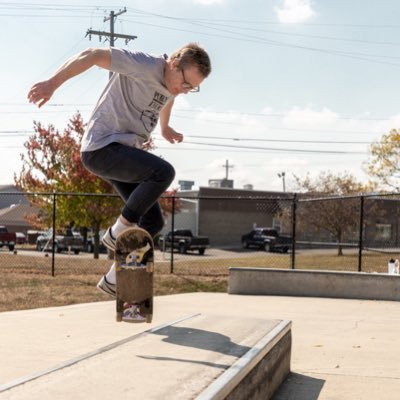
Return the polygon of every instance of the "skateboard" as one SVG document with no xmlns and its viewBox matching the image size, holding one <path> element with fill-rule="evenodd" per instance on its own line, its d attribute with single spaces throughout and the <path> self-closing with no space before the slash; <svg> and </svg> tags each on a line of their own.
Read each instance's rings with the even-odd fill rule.
<svg viewBox="0 0 400 400">
<path fill-rule="evenodd" d="M 131 322 L 151 322 L 153 313 L 153 284 L 154 262 L 154 246 L 152 238 L 146 230 L 139 228 L 131 228 L 118 235 L 116 242 L 114 256 L 116 264 L 116 318 L 118 322 L 122 321 Z M 133 305 L 136 305 L 139 313 L 144 318 L 140 321 L 136 320 L 127 321 L 123 317 L 124 311 Z"/>
</svg>

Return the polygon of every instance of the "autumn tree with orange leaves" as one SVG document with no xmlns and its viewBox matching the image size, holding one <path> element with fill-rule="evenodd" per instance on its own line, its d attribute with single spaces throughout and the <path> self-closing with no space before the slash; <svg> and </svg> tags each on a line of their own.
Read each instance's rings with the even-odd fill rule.
<svg viewBox="0 0 400 400">
<path fill-rule="evenodd" d="M 173 212 L 175 212 L 176 213 L 180 211 L 182 207 L 182 203 L 180 198 L 176 196 L 178 191 L 175 187 L 175 189 L 172 189 L 165 192 L 162 198 L 160 198 L 160 204 L 163 212 L 164 218 Z"/>
<path fill-rule="evenodd" d="M 92 228 L 94 234 L 95 244 L 95 258 L 98 258 L 99 234 L 100 229 L 109 225 L 119 213 L 122 203 L 118 196 L 104 196 L 104 194 L 112 194 L 113 190 L 110 184 L 86 170 L 80 159 L 80 142 L 84 132 L 85 125 L 80 114 L 76 113 L 70 120 L 63 132 L 58 131 L 52 124 L 45 128 L 40 122 L 34 122 L 34 132 L 24 144 L 27 154 L 21 154 L 22 164 L 22 169 L 19 176 L 15 176 L 15 184 L 25 192 L 48 193 L 48 195 L 41 195 L 29 196 L 30 202 L 40 209 L 40 214 L 30 219 L 31 223 L 39 228 L 44 228 L 52 225 L 53 211 L 53 197 L 51 193 L 58 192 L 56 206 L 57 213 L 56 218 L 57 228 L 62 228 L 73 222 L 75 226 Z M 98 196 L 70 195 L 67 193 L 90 193 Z"/>
<path fill-rule="evenodd" d="M 113 193 L 112 185 L 86 170 L 80 159 L 80 144 L 84 131 L 85 126 L 80 113 L 76 113 L 70 120 L 63 132 L 59 131 L 52 125 L 45 127 L 39 122 L 34 122 L 34 132 L 24 144 L 27 154 L 21 154 L 22 164 L 22 169 L 19 176 L 15 176 L 15 184 L 26 193 L 42 193 L 38 195 L 29 195 L 30 202 L 41 210 L 38 215 L 27 217 L 34 226 L 42 229 L 52 225 L 53 211 L 53 193 L 57 193 L 56 211 L 57 210 L 56 220 L 58 228 L 66 227 L 73 222 L 75 226 L 87 227 L 93 230 L 95 242 L 95 258 L 98 258 L 99 238 L 99 231 L 112 223 L 120 212 L 122 205 L 121 199 Z M 164 192 L 165 197 L 159 200 L 165 217 L 172 211 L 172 196 L 176 196 L 176 190 Z M 174 198 L 174 205 L 175 213 L 182 207 L 179 198 Z M 151 141 L 148 146 L 153 147 Z"/>
<path fill-rule="evenodd" d="M 294 175 L 295 180 L 300 199 L 308 199 L 311 201 L 305 202 L 299 202 L 296 211 L 296 224 L 299 234 L 312 234 L 312 232 L 319 234 L 324 231 L 328 233 L 337 244 L 338 256 L 343 256 L 343 242 L 347 241 L 352 242 L 358 240 L 360 219 L 360 200 L 359 195 L 373 191 L 375 186 L 371 183 L 363 183 L 358 181 L 356 177 L 347 172 L 339 173 L 335 174 L 329 171 L 321 171 L 317 177 L 311 178 L 309 174 L 304 178 Z M 365 215 L 382 215 L 383 211 L 379 211 L 374 203 L 370 203 L 364 206 Z"/>
</svg>

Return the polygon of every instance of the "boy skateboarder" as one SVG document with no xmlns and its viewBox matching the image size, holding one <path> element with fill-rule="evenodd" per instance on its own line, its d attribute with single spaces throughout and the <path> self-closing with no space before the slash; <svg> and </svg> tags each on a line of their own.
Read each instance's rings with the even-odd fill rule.
<svg viewBox="0 0 400 400">
<path fill-rule="evenodd" d="M 171 143 L 181 143 L 183 136 L 168 125 L 175 97 L 181 94 L 200 91 L 200 83 L 211 73 L 210 58 L 205 50 L 196 43 L 189 43 L 168 56 L 155 56 L 141 52 L 134 52 L 117 48 L 90 48 L 70 58 L 49 79 L 34 84 L 28 94 L 29 101 L 41 107 L 51 98 L 53 94 L 63 83 L 95 66 L 110 70 L 113 74 L 94 108 L 81 143 L 81 160 L 85 167 L 94 174 L 110 182 L 121 197 L 125 203 L 120 215 L 112 226 L 108 228 L 102 240 L 109 249 L 114 250 L 116 237 L 126 229 L 137 226 L 146 230 L 154 237 L 162 228 L 164 222 L 158 199 L 171 184 L 175 175 L 174 167 L 166 161 L 146 151 L 149 145 L 151 133 L 155 128 L 159 119 L 162 136 Z M 115 263 L 108 272 L 98 283 L 97 288 L 115 297 Z"/>
</svg>

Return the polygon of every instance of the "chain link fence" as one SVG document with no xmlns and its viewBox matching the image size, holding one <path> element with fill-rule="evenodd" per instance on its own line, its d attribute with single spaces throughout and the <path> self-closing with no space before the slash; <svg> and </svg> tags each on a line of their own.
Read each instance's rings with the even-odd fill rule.
<svg viewBox="0 0 400 400">
<path fill-rule="evenodd" d="M 369 272 L 386 272 L 389 258 L 398 258 L 400 251 L 400 194 L 341 197 L 307 198 L 298 194 L 265 197 L 237 196 L 199 196 L 189 193 L 167 198 L 172 210 L 166 217 L 165 228 L 155 237 L 156 253 L 156 276 L 164 276 L 167 287 L 170 275 L 185 278 L 227 281 L 229 267 L 256 267 L 331 270 Z M 42 296 L 59 282 L 60 289 L 53 304 L 59 304 L 86 301 L 104 300 L 104 296 L 92 288 L 113 263 L 100 241 L 102 232 L 118 217 L 122 203 L 116 195 L 49 193 L 8 193 L 0 193 L 0 268 L 2 275 L 0 286 L 0 309 L 10 309 L 10 301 L 25 304 Z M 82 299 L 76 292 L 82 291 Z"/>
</svg>

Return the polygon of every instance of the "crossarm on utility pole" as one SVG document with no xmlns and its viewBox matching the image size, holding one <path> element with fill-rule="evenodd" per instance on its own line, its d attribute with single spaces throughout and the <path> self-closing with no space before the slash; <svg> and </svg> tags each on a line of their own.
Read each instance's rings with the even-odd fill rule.
<svg viewBox="0 0 400 400">
<path fill-rule="evenodd" d="M 119 34 L 115 33 L 111 34 L 110 32 L 93 30 L 92 29 L 88 29 L 86 35 L 87 37 L 88 35 L 90 39 L 91 37 L 91 35 L 96 35 L 100 37 L 101 39 L 101 37 L 118 38 L 128 40 L 126 41 L 137 39 L 137 36 L 127 35 L 123 34 Z M 111 39 L 110 42 L 111 44 Z"/>
<path fill-rule="evenodd" d="M 113 47 L 116 38 L 124 39 L 126 44 L 131 40 L 137 39 L 137 36 L 130 35 L 120 34 L 114 32 L 114 26 L 115 20 L 118 16 L 127 11 L 125 7 L 124 9 L 116 13 L 113 11 L 111 11 L 109 16 L 104 18 L 103 22 L 110 21 L 110 32 L 103 31 L 99 31 L 88 29 L 86 33 L 86 37 L 89 36 L 89 40 L 91 40 L 91 35 L 95 35 L 99 36 L 100 40 L 104 37 L 109 38 L 110 46 Z M 110 70 L 109 77 L 110 79 L 113 73 Z"/>
</svg>

